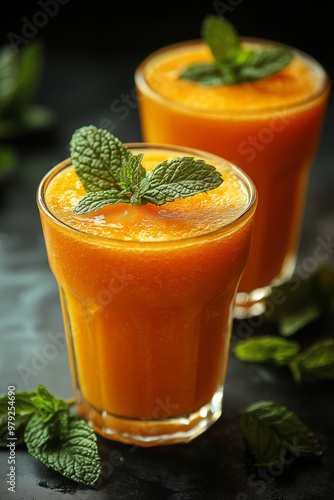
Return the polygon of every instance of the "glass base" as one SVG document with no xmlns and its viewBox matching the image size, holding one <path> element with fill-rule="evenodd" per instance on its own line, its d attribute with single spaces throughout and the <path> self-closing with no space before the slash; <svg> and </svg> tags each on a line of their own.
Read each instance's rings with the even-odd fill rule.
<svg viewBox="0 0 334 500">
<path fill-rule="evenodd" d="M 176 417 L 161 419 L 144 419 L 128 418 L 110 414 L 105 411 L 99 411 L 86 402 L 81 402 L 77 404 L 78 415 L 88 421 L 95 431 L 106 438 L 140 446 L 147 447 L 189 442 L 207 429 L 220 417 L 222 410 L 223 389 L 219 388 L 216 392 L 210 402 L 191 414 L 183 415 Z"/>
</svg>

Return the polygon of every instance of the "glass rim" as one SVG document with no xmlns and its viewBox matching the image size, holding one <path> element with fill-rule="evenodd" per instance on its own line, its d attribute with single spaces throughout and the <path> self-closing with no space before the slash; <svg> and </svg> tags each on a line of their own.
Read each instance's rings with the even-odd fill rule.
<svg viewBox="0 0 334 500">
<path fill-rule="evenodd" d="M 201 39 L 188 40 L 168 45 L 157 50 L 148 55 L 137 67 L 135 71 L 134 78 L 136 86 L 144 95 L 149 95 L 157 101 L 161 102 L 178 109 L 190 113 L 214 117 L 245 117 L 264 116 L 268 115 L 292 112 L 304 107 L 316 101 L 329 91 L 331 80 L 328 72 L 316 59 L 301 50 L 297 49 L 286 44 L 265 39 L 249 37 L 241 37 L 241 42 L 258 43 L 266 45 L 286 47 L 320 69 L 323 73 L 323 83 L 320 89 L 308 96 L 293 103 L 245 110 L 240 109 L 220 110 L 198 107 L 192 105 L 181 103 L 162 95 L 151 87 L 146 81 L 145 76 L 145 68 L 150 61 L 166 52 L 192 45 L 205 45 Z"/>
<path fill-rule="evenodd" d="M 71 165 L 71 158 L 68 158 L 59 163 L 45 174 L 39 184 L 36 195 L 37 203 L 40 212 L 52 222 L 58 226 L 70 232 L 80 235 L 82 238 L 94 241 L 100 241 L 108 245 L 120 245 L 130 247 L 163 247 L 175 244 L 189 244 L 189 242 L 198 241 L 206 238 L 210 236 L 215 236 L 221 233 L 231 233 L 239 226 L 243 225 L 254 214 L 258 200 L 257 190 L 252 180 L 242 169 L 231 162 L 216 155 L 196 149 L 181 146 L 155 143 L 135 142 L 137 143 L 123 143 L 126 147 L 132 150 L 139 149 L 152 149 L 169 150 L 177 153 L 180 152 L 186 153 L 182 156 L 188 155 L 223 163 L 227 165 L 244 185 L 247 189 L 249 198 L 246 206 L 240 215 L 230 222 L 210 231 L 201 232 L 200 234 L 170 239 L 140 240 L 127 240 L 92 234 L 83 231 L 72 227 L 57 218 L 49 209 L 45 200 L 45 196 L 48 185 L 59 172 Z"/>
</svg>

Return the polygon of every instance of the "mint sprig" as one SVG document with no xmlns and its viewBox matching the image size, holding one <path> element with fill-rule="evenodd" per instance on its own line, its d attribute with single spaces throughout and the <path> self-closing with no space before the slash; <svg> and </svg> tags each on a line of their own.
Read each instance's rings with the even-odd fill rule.
<svg viewBox="0 0 334 500">
<path fill-rule="evenodd" d="M 96 436 L 89 424 L 70 413 L 71 404 L 61 399 L 55 398 L 43 385 L 39 385 L 36 391 L 28 392 L 16 392 L 15 397 L 15 431 L 16 445 L 25 443 L 30 454 L 51 468 L 72 480 L 93 486 L 101 474 L 101 465 L 96 440 Z M 8 433 L 8 396 L 5 394 L 0 396 L 0 446 L 7 446 L 11 437 Z"/>
<path fill-rule="evenodd" d="M 208 85 L 223 85 L 254 81 L 265 78 L 279 71 L 289 64 L 292 59 L 293 55 L 291 50 L 282 46 L 269 46 L 257 49 L 246 49 L 241 46 L 240 40 L 237 32 L 231 23 L 225 19 L 212 15 L 208 15 L 205 19 L 202 26 L 202 38 L 209 46 L 215 61 L 211 63 L 199 63 L 191 65 L 181 71 L 180 78 L 189 80 Z"/>
<path fill-rule="evenodd" d="M 334 380 L 334 341 L 330 339 L 323 340 L 315 343 L 306 350 L 300 353 L 300 346 L 297 342 L 273 336 L 266 336 L 247 339 L 238 343 L 234 348 L 234 353 L 241 361 L 258 363 L 259 362 L 283 366 L 287 366 L 290 370 L 296 382 L 299 383 L 302 379 L 321 380 Z"/>
<path fill-rule="evenodd" d="M 92 126 L 77 129 L 72 137 L 70 145 L 73 166 L 87 193 L 73 209 L 72 214 L 86 214 L 100 209 L 108 205 L 114 205 L 118 203 L 129 203 L 133 206 L 139 206 L 149 202 L 158 206 L 178 199 L 188 197 L 217 188 L 223 181 L 220 174 L 214 166 L 208 164 L 202 160 L 191 157 L 183 157 L 164 161 L 154 167 L 151 172 L 146 172 L 141 163 L 144 154 L 133 155 L 131 151 L 109 132 Z"/>
<path fill-rule="evenodd" d="M 283 466 L 291 462 L 291 453 L 296 459 L 298 456 L 307 457 L 320 457 L 322 453 L 318 442 L 312 433 L 304 423 L 291 411 L 275 402 L 267 401 L 264 401 L 253 404 L 241 412 L 241 417 L 240 421 L 241 431 L 247 443 L 250 450 L 255 456 L 257 466 L 269 466 L 275 463 L 280 462 Z"/>
</svg>

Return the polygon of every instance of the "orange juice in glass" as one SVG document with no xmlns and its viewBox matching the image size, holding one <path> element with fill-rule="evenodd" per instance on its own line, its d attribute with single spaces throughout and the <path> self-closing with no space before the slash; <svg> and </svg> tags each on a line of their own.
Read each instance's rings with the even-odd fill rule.
<svg viewBox="0 0 334 500">
<path fill-rule="evenodd" d="M 245 171 L 255 183 L 259 196 L 259 201 L 248 267 L 242 278 L 238 291 L 235 312 L 237 317 L 243 317 L 263 312 L 263 298 L 270 294 L 271 286 L 287 279 L 292 275 L 295 264 L 309 171 L 317 147 L 330 85 L 326 72 L 315 60 L 300 51 L 293 49 L 293 59 L 287 66 L 275 74 L 259 80 L 228 85 L 216 85 L 210 86 L 180 78 L 180 74 L 188 65 L 212 61 L 213 57 L 208 46 L 203 41 L 189 41 L 164 48 L 154 53 L 144 60 L 138 68 L 135 75 L 142 131 L 144 140 L 193 147 L 210 152 L 228 159 Z M 259 48 L 278 44 L 262 40 L 242 39 L 242 45 L 247 48 Z"/>
<path fill-rule="evenodd" d="M 143 165 L 148 171 L 156 164 L 166 159 L 189 156 L 203 159 L 221 172 L 224 182 L 217 189 L 160 206 L 148 204 L 134 207 L 121 203 L 84 215 L 73 215 L 72 207 L 86 193 L 68 158 L 45 176 L 38 189 L 38 203 L 50 266 L 58 282 L 67 337 L 72 377 L 79 415 L 88 420 L 97 432 L 108 438 L 145 446 L 189 441 L 210 426 L 221 414 L 223 392 L 235 293 L 247 261 L 257 200 L 254 186 L 246 175 L 230 163 L 213 155 L 185 148 L 142 144 L 129 144 L 132 153 L 144 152 Z"/>
</svg>

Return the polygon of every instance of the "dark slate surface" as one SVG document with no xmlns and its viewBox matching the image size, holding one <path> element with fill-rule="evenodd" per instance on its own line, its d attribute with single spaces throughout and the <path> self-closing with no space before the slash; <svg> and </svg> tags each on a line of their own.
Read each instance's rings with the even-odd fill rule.
<svg viewBox="0 0 334 500">
<path fill-rule="evenodd" d="M 103 474 L 96 488 L 86 488 L 63 478 L 34 459 L 21 447 L 16 454 L 16 494 L 8 493 L 6 482 L 8 451 L 0 451 L 0 499 L 31 500 L 59 499 L 66 500 L 144 499 L 193 500 L 258 500 L 329 500 L 334 498 L 334 435 L 333 430 L 334 404 L 332 383 L 295 385 L 288 370 L 259 365 L 250 365 L 239 362 L 232 354 L 229 363 L 223 415 L 210 430 L 189 444 L 151 449 L 141 449 L 98 438 L 103 465 Z M 34 195 L 40 179 L 50 168 L 68 156 L 67 145 L 74 128 L 90 123 L 100 126 L 114 126 L 113 132 L 124 142 L 141 140 L 137 108 L 133 96 L 133 72 L 142 57 L 148 52 L 138 41 L 137 52 L 127 51 L 125 55 L 99 55 L 98 51 L 84 54 L 78 44 L 85 41 L 83 35 L 70 51 L 55 51 L 50 41 L 51 50 L 37 101 L 53 108 L 59 116 L 59 124 L 55 132 L 22 139 L 16 142 L 19 156 L 15 172 L 0 184 L 0 347 L 0 393 L 5 392 L 8 385 L 15 385 L 18 390 L 33 390 L 40 382 L 58 396 L 66 398 L 72 395 L 68 359 L 64 341 L 64 333 L 56 283 L 49 269 Z M 320 460 L 297 459 L 287 470 L 254 467 L 240 433 L 238 412 L 252 402 L 266 399 L 277 401 L 294 411 L 314 432 L 324 452 Z M 299 272 L 309 273 L 320 238 L 334 240 L 334 172 L 333 167 L 334 153 L 332 133 L 334 126 L 334 104 L 330 102 L 319 152 L 311 174 L 298 260 Z M 327 316 L 304 329 L 296 337 L 305 347 L 318 338 L 333 337 L 334 317 Z M 122 97 L 127 100 L 128 112 L 125 118 L 111 112 L 111 104 Z M 278 332 L 251 321 L 246 327 L 253 335 Z M 241 339 L 247 324 L 235 323 L 232 344 Z M 53 36 L 56 31 L 56 20 L 50 20 L 49 31 Z M 325 262 L 334 265 L 334 251 Z M 174 36 L 181 40 L 180 29 Z M 60 26 L 63 18 L 59 15 Z"/>
</svg>

